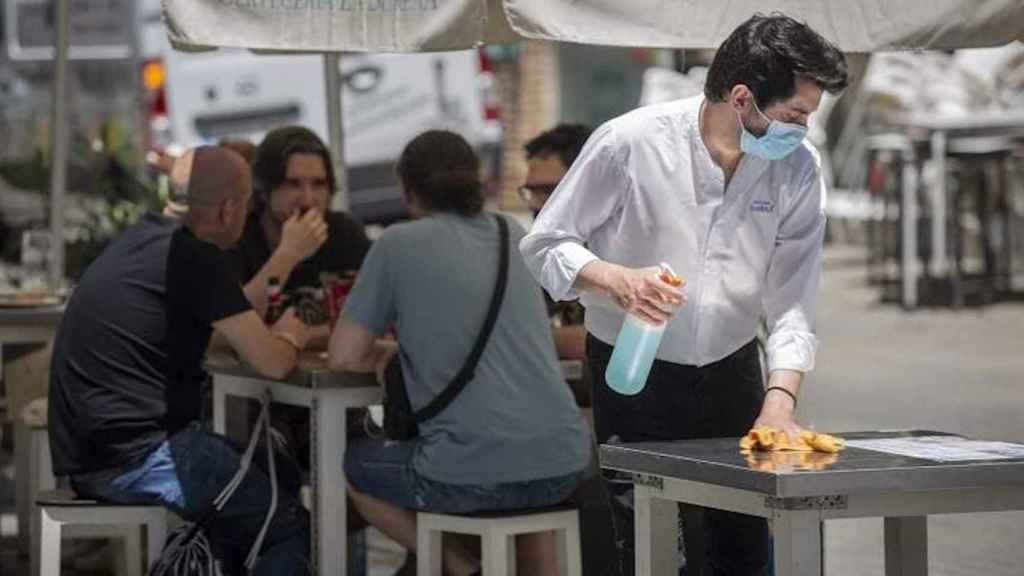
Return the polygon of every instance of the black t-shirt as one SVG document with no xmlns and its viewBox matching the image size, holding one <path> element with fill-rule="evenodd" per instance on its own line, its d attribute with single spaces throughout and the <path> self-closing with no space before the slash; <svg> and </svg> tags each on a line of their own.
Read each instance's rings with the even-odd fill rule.
<svg viewBox="0 0 1024 576">
<path fill-rule="evenodd" d="M 221 250 L 199 239 L 175 221 L 151 212 L 114 241 L 86 271 L 69 301 L 55 341 L 50 379 L 49 426 L 55 474 L 64 475 L 103 470 L 143 459 L 169 435 L 199 417 L 204 373 L 201 363 L 212 333 L 212 323 L 251 309 Z"/>
<path fill-rule="evenodd" d="M 371 244 L 362 226 L 348 215 L 341 212 L 327 212 L 325 218 L 328 234 L 327 240 L 315 254 L 297 265 L 290 275 L 284 291 L 291 292 L 300 287 L 320 288 L 320 273 L 325 272 L 337 273 L 359 269 Z M 228 258 L 240 281 L 244 283 L 252 279 L 265 264 L 273 253 L 264 232 L 257 213 L 249 218 L 242 238 L 237 247 L 228 252 Z"/>
</svg>

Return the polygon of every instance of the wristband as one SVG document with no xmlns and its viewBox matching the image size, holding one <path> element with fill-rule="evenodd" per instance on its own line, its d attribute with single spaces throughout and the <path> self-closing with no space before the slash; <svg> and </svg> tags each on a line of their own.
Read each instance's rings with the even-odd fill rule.
<svg viewBox="0 0 1024 576">
<path fill-rule="evenodd" d="M 773 386 L 766 388 L 765 393 L 767 393 L 773 390 L 781 391 L 787 395 L 793 400 L 794 408 L 795 409 L 798 402 L 797 398 L 795 394 L 789 390 L 780 386 Z"/>
</svg>

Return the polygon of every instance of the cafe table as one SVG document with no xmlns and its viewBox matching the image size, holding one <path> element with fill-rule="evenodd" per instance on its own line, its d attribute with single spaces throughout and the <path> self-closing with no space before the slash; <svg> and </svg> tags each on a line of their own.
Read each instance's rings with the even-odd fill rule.
<svg viewBox="0 0 1024 576">
<path fill-rule="evenodd" d="M 310 447 L 312 502 L 312 555 L 315 574 L 345 576 L 348 567 L 346 486 L 342 471 L 343 455 L 346 447 L 347 409 L 380 404 L 382 391 L 372 375 L 328 371 L 323 353 L 308 352 L 303 355 L 298 366 L 285 380 L 268 379 L 228 354 L 210 355 L 206 367 L 212 378 L 214 432 L 225 433 L 227 396 L 261 399 L 264 392 L 269 390 L 274 402 L 305 407 L 311 410 Z"/>
<path fill-rule="evenodd" d="M 763 517 L 772 521 L 775 576 L 820 576 L 823 572 L 822 534 L 826 520 L 871 517 L 884 517 L 885 571 L 886 576 L 923 576 L 927 574 L 927 515 L 1024 510 L 1024 445 L 973 440 L 956 435 L 925 431 L 875 431 L 841 434 L 848 446 L 838 454 L 812 453 L 740 453 L 737 438 L 601 446 L 601 467 L 633 475 L 635 492 L 636 575 L 643 576 L 676 574 L 677 507 L 664 504 L 678 502 Z"/>
<path fill-rule="evenodd" d="M 284 381 L 267 378 L 241 363 L 234 355 L 222 353 L 208 357 L 206 367 L 212 378 L 213 426 L 215 432 L 224 434 L 226 430 L 228 396 L 261 399 L 264 391 L 269 390 L 274 402 L 310 408 L 312 515 L 313 534 L 312 553 L 316 574 L 345 576 L 349 564 L 345 542 L 347 515 L 346 486 L 341 467 L 346 446 L 347 410 L 381 404 L 382 390 L 372 375 L 332 372 L 327 367 L 324 352 L 309 351 L 303 354 L 299 366 Z M 583 365 L 576 360 L 560 363 L 564 378 L 580 377 Z"/>
<path fill-rule="evenodd" d="M 15 422 L 14 447 L 16 464 L 15 485 L 15 495 L 18 524 L 18 547 L 27 554 L 32 544 L 29 539 L 33 494 L 40 491 L 56 487 L 49 456 L 48 446 L 33 455 L 30 450 L 27 436 L 31 432 L 21 423 L 19 414 L 7 414 Z M 0 371 L 3 365 L 3 347 L 10 344 L 45 344 L 53 338 L 64 312 L 64 307 L 58 304 L 46 305 L 35 305 L 30 302 L 1 299 L 0 304 Z M 14 382 L 5 381 L 5 395 L 12 397 Z M 14 407 L 8 404 L 6 409 L 10 410 Z M 5 404 L 9 398 L 3 398 Z"/>
<path fill-rule="evenodd" d="M 902 302 L 908 308 L 915 308 L 918 302 L 917 283 L 923 271 L 918 264 L 918 243 L 921 236 L 918 232 L 918 182 L 927 182 L 927 201 L 931 212 L 929 236 L 932 254 L 929 273 L 934 278 L 944 278 L 957 272 L 955 265 L 951 267 L 948 246 L 952 245 L 947 238 L 950 212 L 946 173 L 948 145 L 951 139 L 971 137 L 1024 139 L 1024 110 L 992 110 L 954 116 L 944 116 L 927 113 L 911 113 L 894 115 L 888 120 L 895 126 L 902 128 L 913 138 L 927 143 L 934 177 L 925 180 L 923 173 L 913 169 L 906 171 L 902 188 L 902 209 L 905 213 L 901 220 Z"/>
</svg>

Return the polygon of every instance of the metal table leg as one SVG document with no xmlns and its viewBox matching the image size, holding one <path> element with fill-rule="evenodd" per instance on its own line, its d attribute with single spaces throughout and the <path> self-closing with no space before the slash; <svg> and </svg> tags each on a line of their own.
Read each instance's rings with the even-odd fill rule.
<svg viewBox="0 0 1024 576">
<path fill-rule="evenodd" d="M 902 229 L 902 303 L 904 308 L 911 309 L 916 308 L 918 301 L 918 280 L 920 276 L 917 241 L 918 217 L 917 176 L 917 168 L 912 158 L 904 158 L 902 173 L 902 207 L 901 211 Z"/>
<path fill-rule="evenodd" d="M 931 196 L 932 208 L 932 228 L 931 232 L 932 248 L 931 274 L 933 278 L 943 278 L 947 273 L 947 198 L 946 175 L 946 148 L 947 136 L 945 132 L 937 131 L 932 134 L 931 141 L 931 154 L 935 170 L 934 185 Z"/>
<path fill-rule="evenodd" d="M 775 576 L 822 576 L 822 551 L 821 512 L 817 510 L 778 510 L 773 514 L 774 546 L 774 560 Z"/>
<path fill-rule="evenodd" d="M 662 576 L 675 575 L 677 571 L 678 511 L 676 502 L 652 497 L 651 489 L 645 486 L 637 485 L 634 490 L 635 556 L 636 576 Z"/>
<path fill-rule="evenodd" d="M 923 516 L 916 517 L 886 517 L 884 522 L 885 560 L 885 576 L 927 576 L 928 571 L 927 554 L 927 517 Z"/>
</svg>

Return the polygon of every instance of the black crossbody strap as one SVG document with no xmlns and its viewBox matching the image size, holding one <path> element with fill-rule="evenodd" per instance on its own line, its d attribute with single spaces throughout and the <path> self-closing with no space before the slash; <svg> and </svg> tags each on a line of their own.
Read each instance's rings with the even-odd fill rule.
<svg viewBox="0 0 1024 576">
<path fill-rule="evenodd" d="M 475 370 L 495 325 L 504 297 L 507 284 L 509 264 L 509 232 L 507 222 L 500 216 L 494 215 L 498 225 L 499 235 L 499 259 L 497 279 L 485 322 L 470 354 L 462 368 L 441 394 L 436 397 L 426 406 L 415 413 L 415 421 L 419 423 L 434 417 L 446 408 L 474 377 Z"/>
</svg>

